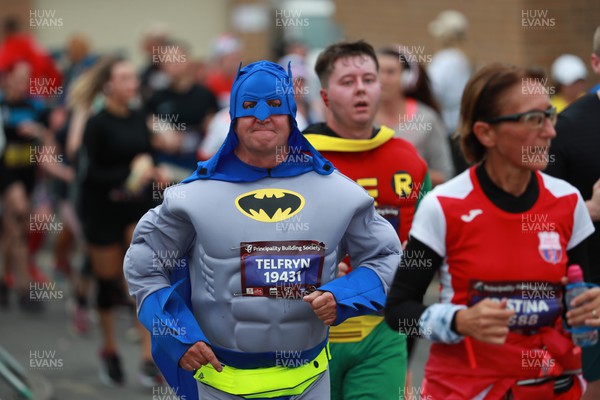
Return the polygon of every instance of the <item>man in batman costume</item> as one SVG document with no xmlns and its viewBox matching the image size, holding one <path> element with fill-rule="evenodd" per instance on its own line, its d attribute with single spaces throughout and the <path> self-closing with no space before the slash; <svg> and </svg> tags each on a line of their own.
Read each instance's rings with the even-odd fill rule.
<svg viewBox="0 0 600 400">
<path fill-rule="evenodd" d="M 162 204 L 148 212 L 139 222 L 124 261 L 124 270 L 131 294 L 137 298 L 139 320 L 152 332 L 154 359 L 175 393 L 186 399 L 328 399 L 330 395 L 328 369 L 328 326 L 339 324 L 350 317 L 375 313 L 383 308 L 388 288 L 400 261 L 401 247 L 393 227 L 375 211 L 372 198 L 359 186 L 341 174 L 313 148 L 297 129 L 292 74 L 273 62 L 261 61 L 246 66 L 239 71 L 231 91 L 230 113 L 232 122 L 226 140 L 212 159 L 199 163 L 195 173 L 180 184 L 166 190 Z M 348 253 L 355 268 L 350 274 L 336 279 L 337 263 Z"/>
</svg>

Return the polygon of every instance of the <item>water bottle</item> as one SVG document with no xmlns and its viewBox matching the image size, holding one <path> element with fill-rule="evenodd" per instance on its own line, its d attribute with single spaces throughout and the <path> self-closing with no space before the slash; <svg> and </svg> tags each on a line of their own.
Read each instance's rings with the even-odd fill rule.
<svg viewBox="0 0 600 400">
<path fill-rule="evenodd" d="M 588 287 L 584 285 L 582 270 L 579 265 L 570 265 L 567 273 L 569 284 L 565 293 L 567 308 L 571 309 L 570 302 L 571 304 L 572 299 L 583 293 L 589 289 Z M 596 329 L 579 332 L 572 332 L 572 340 L 575 345 L 582 347 L 591 346 L 597 343 L 598 339 L 598 330 Z M 575 329 L 579 327 L 571 327 Z"/>
</svg>

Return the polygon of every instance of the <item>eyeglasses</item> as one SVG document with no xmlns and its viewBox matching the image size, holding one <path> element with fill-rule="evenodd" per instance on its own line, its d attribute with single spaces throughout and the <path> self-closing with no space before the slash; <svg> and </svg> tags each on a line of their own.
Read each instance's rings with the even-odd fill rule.
<svg viewBox="0 0 600 400">
<path fill-rule="evenodd" d="M 557 109 L 554 107 L 550 107 L 544 111 L 540 110 L 535 110 L 522 113 L 514 114 L 483 119 L 482 121 L 488 123 L 493 124 L 510 121 L 515 122 L 523 122 L 529 129 L 539 129 L 544 125 L 546 118 L 550 119 L 552 125 L 555 125 L 557 120 Z"/>
</svg>

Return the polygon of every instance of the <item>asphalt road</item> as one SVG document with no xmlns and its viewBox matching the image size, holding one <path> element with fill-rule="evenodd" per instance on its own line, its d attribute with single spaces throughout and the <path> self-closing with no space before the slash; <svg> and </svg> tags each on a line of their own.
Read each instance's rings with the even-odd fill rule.
<svg viewBox="0 0 600 400">
<path fill-rule="evenodd" d="M 18 310 L 14 301 L 10 310 L 0 310 L 0 344 L 25 368 L 26 372 L 43 376 L 49 381 L 54 390 L 54 398 L 58 400 L 107 400 L 153 400 L 153 392 L 161 388 L 145 388 L 136 380 L 140 361 L 139 346 L 126 338 L 126 333 L 132 323 L 126 310 L 119 311 L 117 325 L 119 336 L 119 347 L 127 382 L 123 387 L 111 388 L 101 383 L 99 377 L 99 363 L 98 352 L 100 337 L 97 326 L 93 326 L 93 333 L 87 337 L 79 337 L 71 333 L 68 327 L 67 303 L 63 300 L 47 302 L 47 308 L 43 314 L 30 315 Z M 1 400 L 16 400 L 18 397 L 2 397 L 3 390 L 0 394 Z"/>
<path fill-rule="evenodd" d="M 162 387 L 146 388 L 142 387 L 137 378 L 140 359 L 139 346 L 128 338 L 127 332 L 133 325 L 132 315 L 125 309 L 118 310 L 117 327 L 119 348 L 127 380 L 124 386 L 116 388 L 106 387 L 99 379 L 99 362 L 98 353 L 100 336 L 97 325 L 93 325 L 91 336 L 81 337 L 73 334 L 68 327 L 67 299 L 69 295 L 68 285 L 63 281 L 50 280 L 56 284 L 45 288 L 47 294 L 41 295 L 46 305 L 45 312 L 33 315 L 24 313 L 17 308 L 16 300 L 13 296 L 10 309 L 0 309 L 0 346 L 7 350 L 23 367 L 28 375 L 44 377 L 52 387 L 55 400 L 176 400 L 175 396 L 169 394 Z M 411 365 L 414 380 L 406 393 L 419 393 L 422 379 L 424 363 L 427 357 L 429 347 L 427 342 L 419 340 Z M 16 395 L 8 393 L 6 383 L 0 379 L 0 400 L 21 400 Z M 427 297 L 432 298 L 437 295 L 437 283 L 432 283 Z M 40 263 L 45 271 L 52 277 L 48 267 L 44 268 L 43 256 Z"/>
</svg>

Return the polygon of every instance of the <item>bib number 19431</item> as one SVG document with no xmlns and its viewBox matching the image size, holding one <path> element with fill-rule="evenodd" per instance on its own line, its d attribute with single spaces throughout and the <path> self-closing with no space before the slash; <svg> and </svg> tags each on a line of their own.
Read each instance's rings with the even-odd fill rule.
<svg viewBox="0 0 600 400">
<path fill-rule="evenodd" d="M 307 291 L 315 290 L 321 283 L 321 275 L 323 266 L 325 246 L 322 242 L 306 241 L 241 242 L 241 267 L 242 291 L 245 295 L 281 298 L 296 298 L 301 299 Z"/>
</svg>

